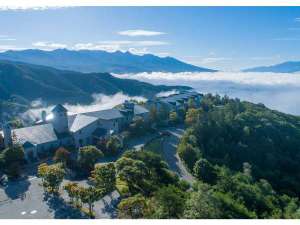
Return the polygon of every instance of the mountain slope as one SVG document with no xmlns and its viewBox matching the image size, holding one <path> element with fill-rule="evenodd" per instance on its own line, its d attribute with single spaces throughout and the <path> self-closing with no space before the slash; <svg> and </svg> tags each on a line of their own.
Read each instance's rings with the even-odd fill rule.
<svg viewBox="0 0 300 225">
<path fill-rule="evenodd" d="M 116 78 L 107 73 L 90 73 L 88 74 L 70 71 L 65 71 L 43 66 L 7 61 L 0 61 L 0 100 L 6 100 L 13 97 L 26 101 L 31 101 L 39 98 L 50 103 L 66 102 L 73 103 L 88 103 L 93 100 L 91 96 L 94 93 L 101 93 L 109 95 L 119 92 L 132 96 L 136 95 L 140 96 L 151 97 L 157 93 L 163 91 L 171 90 L 175 88 L 183 89 L 187 89 L 187 87 L 167 86 L 157 86 L 134 80 Z"/>
<path fill-rule="evenodd" d="M 268 66 L 256 67 L 243 70 L 245 72 L 266 72 L 283 73 L 292 73 L 299 72 L 300 70 L 300 61 L 290 61 L 270 66 Z"/>
<path fill-rule="evenodd" d="M 81 72 L 104 72 L 121 74 L 128 73 L 151 72 L 216 72 L 213 70 L 199 67 L 185 63 L 171 57 L 165 57 L 163 58 L 149 54 L 141 56 L 132 54 L 129 52 L 125 52 L 125 53 L 118 51 L 111 53 L 103 51 L 95 51 L 87 50 L 73 51 L 65 49 L 59 49 L 51 51 L 46 51 L 34 49 L 27 49 L 29 50 L 13 51 L 12 50 L 0 53 L 0 59 L 13 61 L 17 61 L 53 67 L 59 69 L 76 71 Z"/>
</svg>

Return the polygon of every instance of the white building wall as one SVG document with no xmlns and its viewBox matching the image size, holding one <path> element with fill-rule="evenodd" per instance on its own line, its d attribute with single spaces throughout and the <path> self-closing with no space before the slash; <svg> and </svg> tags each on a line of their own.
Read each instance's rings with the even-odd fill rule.
<svg viewBox="0 0 300 225">
<path fill-rule="evenodd" d="M 73 133 L 74 143 L 76 147 L 81 147 L 86 145 L 90 145 L 92 142 L 92 134 L 97 128 L 101 127 L 100 123 L 97 121 L 95 121 L 87 126 Z"/>
<path fill-rule="evenodd" d="M 121 118 L 119 119 L 109 120 L 105 120 L 99 119 L 102 129 L 103 128 L 109 131 L 110 130 L 112 130 L 116 132 L 117 133 L 119 132 L 120 128 L 120 124 L 122 123 L 122 119 Z"/>
</svg>

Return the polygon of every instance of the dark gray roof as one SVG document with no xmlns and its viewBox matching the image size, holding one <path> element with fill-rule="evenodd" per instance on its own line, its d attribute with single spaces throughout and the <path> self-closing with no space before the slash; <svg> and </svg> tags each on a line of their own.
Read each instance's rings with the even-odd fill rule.
<svg viewBox="0 0 300 225">
<path fill-rule="evenodd" d="M 35 145 L 41 144 L 49 142 L 57 141 L 58 139 L 53 127 L 52 124 L 42 124 L 44 125 L 39 125 L 28 127 L 16 129 L 13 130 L 13 134 L 15 134 L 18 142 L 22 144 L 29 142 Z"/>
<path fill-rule="evenodd" d="M 52 110 L 52 112 L 67 112 L 67 109 L 61 104 L 57 104 Z"/>
<path fill-rule="evenodd" d="M 82 114 L 77 114 L 75 118 L 74 118 L 72 123 L 70 127 L 69 125 L 69 128 L 71 132 L 75 132 L 87 126 L 97 120 L 97 118 L 95 117 L 89 116 Z"/>
<path fill-rule="evenodd" d="M 143 113 L 147 113 L 150 111 L 145 108 L 145 107 L 135 104 L 134 107 L 134 114 L 136 115 L 145 114 Z"/>
<path fill-rule="evenodd" d="M 115 108 L 110 109 L 104 110 L 91 112 L 85 113 L 82 114 L 89 116 L 94 117 L 105 120 L 109 120 L 116 119 L 124 117 L 123 116 L 119 110 Z"/>
<path fill-rule="evenodd" d="M 195 96 L 200 95 L 199 93 L 192 91 L 194 92 L 186 92 L 178 94 L 176 94 L 166 97 L 159 98 L 160 101 L 165 102 L 170 104 L 175 103 L 179 101 L 185 100 L 191 97 Z"/>
</svg>

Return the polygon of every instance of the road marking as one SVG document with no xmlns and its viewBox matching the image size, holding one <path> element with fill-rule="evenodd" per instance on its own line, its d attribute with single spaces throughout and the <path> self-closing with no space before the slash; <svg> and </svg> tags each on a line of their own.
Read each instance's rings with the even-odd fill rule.
<svg viewBox="0 0 300 225">
<path fill-rule="evenodd" d="M 20 215 L 25 215 L 26 213 L 26 211 L 24 211 L 20 213 L 22 214 Z"/>
<path fill-rule="evenodd" d="M 38 213 L 37 212 L 37 210 L 33 210 L 29 213 L 32 214 Z"/>
</svg>

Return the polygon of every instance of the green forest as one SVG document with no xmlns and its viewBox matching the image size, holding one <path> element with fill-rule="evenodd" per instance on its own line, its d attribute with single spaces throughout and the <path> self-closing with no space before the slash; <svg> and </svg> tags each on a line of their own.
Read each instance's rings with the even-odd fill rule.
<svg viewBox="0 0 300 225">
<path fill-rule="evenodd" d="M 300 118 L 269 109 L 262 104 L 255 104 L 225 97 L 209 95 L 203 97 L 200 108 L 190 108 L 186 114 L 185 121 L 188 127 L 177 149 L 179 155 L 191 173 L 197 178 L 198 182 L 190 193 L 185 206 L 183 217 L 188 218 L 299 218 L 300 214 L 298 201 L 300 180 L 299 174 L 300 168 L 299 160 L 300 156 Z"/>
</svg>

